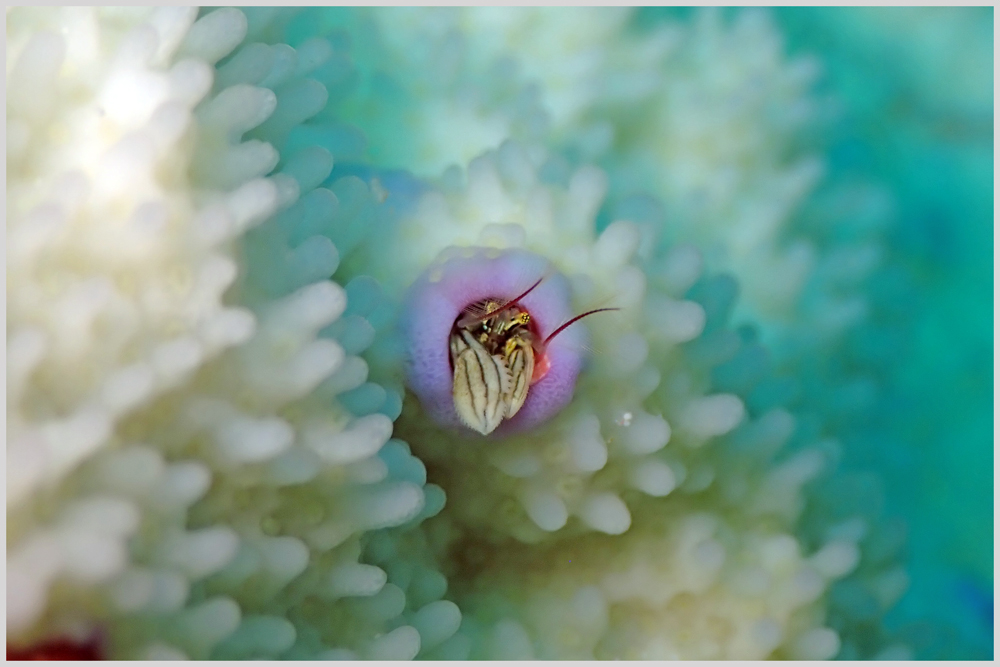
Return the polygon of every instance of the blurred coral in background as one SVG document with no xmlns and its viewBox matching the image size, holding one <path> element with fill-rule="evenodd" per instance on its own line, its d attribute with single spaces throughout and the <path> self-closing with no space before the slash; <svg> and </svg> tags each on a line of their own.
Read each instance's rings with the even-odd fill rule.
<svg viewBox="0 0 1000 667">
<path fill-rule="evenodd" d="M 672 9 L 16 8 L 7 11 L 7 627 L 9 657 L 385 659 L 824 659 L 989 658 L 993 642 L 990 359 L 992 234 L 992 8 L 697 10 Z M 452 327 L 433 307 L 436 291 L 492 281 L 518 293 L 542 276 L 569 304 L 524 300 L 545 332 L 558 310 L 619 309 L 583 320 L 552 344 L 553 378 L 571 353 L 582 365 L 567 406 L 525 428 L 488 437 L 443 423 L 415 394 L 436 371 L 420 333 Z"/>
</svg>

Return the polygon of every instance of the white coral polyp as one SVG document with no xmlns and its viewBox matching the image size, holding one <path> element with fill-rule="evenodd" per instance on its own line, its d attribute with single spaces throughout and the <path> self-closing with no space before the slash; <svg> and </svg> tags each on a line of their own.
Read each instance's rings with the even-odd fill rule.
<svg viewBox="0 0 1000 667">
<path fill-rule="evenodd" d="M 424 635 L 439 644 L 459 625 L 446 611 L 420 608 L 444 594 L 417 596 L 408 609 L 400 576 L 353 583 L 364 532 L 421 520 L 444 505 L 440 489 L 424 486 L 426 476 L 403 442 L 391 441 L 392 419 L 381 414 L 351 413 L 336 397 L 362 383 L 368 370 L 333 338 L 319 335 L 345 313 L 346 291 L 327 279 L 336 263 L 305 281 L 300 273 L 276 277 L 283 287 L 266 298 L 249 294 L 254 309 L 227 306 L 222 294 L 245 275 L 241 237 L 316 188 L 333 166 L 324 149 L 307 150 L 289 164 L 289 173 L 271 175 L 284 134 L 324 104 L 326 88 L 304 76 L 333 52 L 311 44 L 301 59 L 291 47 L 261 62 L 264 76 L 249 81 L 231 68 L 213 87 L 214 65 L 244 41 L 248 21 L 239 10 L 155 9 L 19 9 L 8 14 L 8 397 L 8 639 L 14 646 L 98 631 L 109 657 L 208 658 L 314 657 L 337 648 L 381 657 L 414 657 Z M 332 577 L 334 597 L 346 598 L 327 609 L 284 618 L 288 608 L 274 606 L 281 590 L 298 604 L 312 593 L 312 580 Z M 392 586 L 404 602 L 365 618 L 339 608 Z M 405 608 L 421 629 L 395 627 Z M 244 142 L 242 134 L 255 128 L 259 138 Z M 370 324 L 352 313 L 354 327 Z"/>
<path fill-rule="evenodd" d="M 655 241 L 628 220 L 615 221 L 597 235 L 595 219 L 605 193 L 605 175 L 594 167 L 581 167 L 562 184 L 543 181 L 546 152 L 509 142 L 469 164 L 462 187 L 429 192 L 402 222 L 381 275 L 386 286 L 403 284 L 453 244 L 497 248 L 522 247 L 545 256 L 571 281 L 575 310 L 614 305 L 621 310 L 587 318 L 592 347 L 571 404 L 549 422 L 524 433 L 493 440 L 436 427 L 410 403 L 399 427 L 449 492 L 449 504 L 436 522 L 446 536 L 440 553 L 474 575 L 460 576 L 458 601 L 466 615 L 463 626 L 464 648 L 456 640 L 439 648 L 436 656 L 491 658 L 763 658 L 784 652 L 794 656 L 809 640 L 798 635 L 822 620 L 818 601 L 828 582 L 850 571 L 850 545 L 831 545 L 809 562 L 789 534 L 801 505 L 802 485 L 821 471 L 826 461 L 818 450 L 807 450 L 776 467 L 765 457 L 753 466 L 735 469 L 716 451 L 723 436 L 786 439 L 791 431 L 770 414 L 749 421 L 743 402 L 736 394 L 710 393 L 710 369 L 733 355 L 740 343 L 731 332 L 715 330 L 705 337 L 706 309 L 684 295 L 702 275 L 701 259 L 685 245 L 659 255 Z M 765 586 L 743 585 L 743 572 L 764 573 Z M 771 543 L 789 544 L 790 551 L 780 558 L 772 555 Z M 827 641 L 815 655 L 833 656 L 837 647 Z M 701 356 L 688 353 L 687 343 L 701 346 Z"/>
<path fill-rule="evenodd" d="M 596 354 L 589 355 L 590 368 L 580 380 L 575 400 L 558 418 L 526 434 L 505 438 L 500 447 L 463 444 L 461 435 L 433 434 L 418 441 L 432 459 L 448 459 L 454 449 L 470 450 L 459 458 L 478 457 L 482 464 L 462 460 L 461 467 L 470 469 L 452 480 L 462 488 L 492 489 L 477 502 L 456 503 L 451 512 L 485 524 L 491 516 L 494 530 L 538 542 L 546 532 L 562 529 L 571 515 L 591 529 L 611 534 L 621 533 L 629 526 L 629 512 L 610 480 L 627 474 L 642 479 L 645 460 L 659 462 L 660 452 L 671 438 L 671 422 L 694 423 L 690 437 L 703 439 L 732 430 L 742 416 L 742 403 L 734 396 L 700 397 L 696 394 L 666 404 L 677 414 L 648 414 L 642 404 L 672 370 L 662 362 L 679 343 L 698 336 L 701 326 L 690 329 L 687 336 L 664 337 L 653 335 L 646 313 L 647 285 L 642 269 L 632 261 L 641 241 L 638 228 L 626 221 L 613 222 L 599 237 L 594 234 L 594 219 L 604 193 L 604 176 L 599 170 L 586 166 L 573 174 L 565 188 L 542 183 L 536 174 L 547 156 L 509 142 L 496 152 L 486 154 L 470 164 L 465 187 L 454 194 L 430 193 L 421 201 L 413 215 L 403 220 L 390 254 L 393 266 L 384 268 L 384 283 L 406 282 L 450 245 L 478 245 L 496 248 L 523 247 L 545 256 L 571 281 L 575 308 L 581 311 L 599 306 L 620 307 L 618 312 L 596 315 L 586 322 Z M 497 517 L 498 502 L 520 504 L 523 514 L 502 510 Z M 678 300 L 696 314 L 701 309 L 696 303 Z M 604 482 L 599 471 L 613 471 Z"/>
<path fill-rule="evenodd" d="M 33 18 L 48 21 L 54 31 L 62 21 L 81 20 L 84 27 L 64 32 L 35 32 L 15 57 L 8 82 L 9 121 L 25 131 L 27 148 L 8 163 L 8 228 L 12 261 L 8 267 L 8 314 L 13 340 L 31 341 L 32 350 L 9 349 L 13 357 L 29 359 L 9 399 L 9 438 L 15 442 L 89 414 L 92 434 L 73 448 L 43 435 L 47 473 L 37 481 L 52 484 L 103 443 L 112 424 L 140 404 L 160 393 L 225 347 L 242 342 L 252 333 L 246 311 L 224 307 L 220 298 L 235 276 L 233 260 L 217 253 L 224 248 L 195 243 L 197 232 L 191 222 L 201 204 L 185 181 L 170 177 L 187 163 L 192 108 L 208 90 L 212 73 L 208 63 L 190 59 L 168 68 L 181 36 L 194 20 L 197 10 L 184 9 L 134 15 L 123 37 L 98 30 L 96 16 L 73 11 L 10 16 L 13 29 Z M 83 49 L 82 40 L 98 50 L 84 73 L 80 61 L 64 62 L 64 55 Z M 274 196 L 258 202 L 252 217 L 260 220 L 275 208 Z M 14 504 L 37 488 L 19 485 Z M 188 87 L 171 83 L 179 77 Z"/>
<path fill-rule="evenodd" d="M 12 243 L 7 275 L 8 320 L 13 336 L 7 355 L 21 370 L 8 397 L 8 436 L 14 457 L 9 468 L 8 511 L 27 533 L 9 545 L 13 556 L 43 534 L 66 540 L 66 529 L 33 527 L 24 503 L 44 488 L 51 488 L 95 454 L 111 446 L 115 425 L 158 395 L 184 381 L 206 360 L 251 336 L 254 321 L 247 311 L 224 306 L 220 297 L 235 277 L 235 266 L 220 238 L 214 245 L 199 243 L 195 220 L 202 201 L 182 177 L 190 156 L 192 109 L 210 88 L 211 64 L 198 59 L 178 60 L 174 55 L 197 13 L 197 9 L 143 10 L 123 16 L 73 9 L 64 11 L 18 10 L 9 17 L 14 43 L 21 42 L 8 77 L 9 120 L 25 142 L 8 159 L 8 233 Z M 109 555 L 97 569 L 88 569 L 87 582 L 106 580 L 124 567 L 126 559 Z M 12 608 L 7 627 L 16 633 L 31 626 L 44 604 L 27 613 Z M 278 203 L 273 195 L 258 202 L 251 217 L 261 221 Z M 43 589 L 61 572 L 78 580 L 82 571 L 68 564 L 44 577 Z M 112 534 L 123 540 L 136 531 L 137 523 Z M 97 527 L 77 526 L 83 540 Z"/>
</svg>

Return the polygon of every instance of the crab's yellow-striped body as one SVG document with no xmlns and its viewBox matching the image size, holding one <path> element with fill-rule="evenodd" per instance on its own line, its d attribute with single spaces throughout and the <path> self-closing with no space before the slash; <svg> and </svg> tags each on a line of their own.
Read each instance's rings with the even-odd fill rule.
<svg viewBox="0 0 1000 667">
<path fill-rule="evenodd" d="M 533 346 L 534 336 L 529 328 L 530 314 L 517 306 L 506 307 L 494 299 L 471 305 L 465 317 L 459 318 L 450 337 L 450 350 L 453 369 L 453 397 L 456 413 L 466 426 L 484 435 L 493 432 L 505 418 L 510 418 L 517 414 L 525 402 L 534 369 L 535 354 Z"/>
</svg>

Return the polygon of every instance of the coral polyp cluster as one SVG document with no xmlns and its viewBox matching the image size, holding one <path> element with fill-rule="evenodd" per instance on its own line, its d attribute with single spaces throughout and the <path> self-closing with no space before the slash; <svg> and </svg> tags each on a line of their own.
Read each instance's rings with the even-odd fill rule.
<svg viewBox="0 0 1000 667">
<path fill-rule="evenodd" d="M 621 310 L 588 320 L 589 345 L 580 351 L 586 361 L 570 406 L 528 432 L 482 441 L 435 426 L 415 405 L 405 406 L 398 427 L 453 499 L 427 529 L 442 540 L 438 547 L 446 569 L 454 568 L 455 599 L 466 613 L 463 631 L 472 637 L 471 656 L 480 658 L 765 657 L 777 650 L 796 658 L 831 658 L 840 647 L 836 632 L 816 626 L 819 599 L 830 581 L 848 574 L 858 562 L 856 541 L 833 539 L 814 554 L 804 553 L 792 534 L 802 486 L 822 471 L 830 454 L 821 443 L 791 455 L 776 454 L 795 431 L 795 417 L 778 407 L 749 417 L 739 394 L 711 392 L 711 373 L 721 367 L 747 392 L 756 384 L 754 363 L 739 352 L 752 348 L 725 324 L 732 297 L 730 280 L 705 275 L 699 252 L 690 246 L 676 246 L 664 255 L 653 252 L 658 242 L 627 220 L 615 221 L 597 235 L 593 218 L 601 203 L 604 181 L 601 171 L 583 167 L 564 184 L 539 181 L 545 158 L 510 144 L 477 160 L 463 189 L 439 202 L 432 217 L 459 237 L 494 246 L 498 255 L 520 248 L 542 249 L 569 282 L 576 310 L 611 303 Z M 414 225 L 429 225 L 427 209 L 419 205 L 417 214 L 401 222 L 400 237 Z M 470 257 L 470 266 L 453 272 L 456 281 L 484 262 Z M 432 254 L 415 239 L 406 245 L 410 252 Z M 702 633 L 703 623 L 719 628 L 709 641 Z M 500 215 L 484 213 L 483 200 Z M 545 242 L 562 234 L 563 244 Z"/>
<path fill-rule="evenodd" d="M 440 490 L 425 495 L 423 468 L 392 435 L 392 415 L 350 408 L 335 397 L 364 384 L 367 369 L 348 325 L 372 325 L 347 304 L 352 288 L 325 280 L 336 266 L 336 250 L 325 237 L 293 241 L 294 270 L 271 281 L 257 280 L 242 258 L 255 248 L 237 241 L 252 226 L 261 235 L 295 222 L 295 203 L 335 198 L 331 191 L 317 189 L 333 165 L 328 153 L 314 147 L 290 157 L 274 175 L 282 133 L 301 120 L 287 100 L 323 88 L 303 76 L 329 53 L 275 49 L 257 59 L 258 71 L 215 73 L 212 66 L 244 40 L 247 19 L 238 10 L 219 10 L 196 20 L 197 10 L 27 10 L 15 17 L 14 42 L 22 45 L 8 84 L 13 127 L 23 140 L 10 159 L 8 232 L 13 246 L 8 275 L 10 390 L 8 394 L 8 632 L 17 645 L 60 634 L 106 637 L 105 652 L 115 657 L 271 657 L 294 651 L 312 656 L 336 648 L 374 657 L 412 657 L 420 640 L 415 630 L 376 640 L 403 605 L 345 611 L 343 598 L 383 588 L 386 572 L 358 561 L 362 533 L 412 521 L 441 508 Z M 288 602 L 317 596 L 321 610 L 287 615 Z M 237 281 L 243 306 L 226 305 L 221 295 Z M 281 246 L 270 245 L 271 263 L 283 260 Z M 266 140 L 242 138 L 252 128 Z"/>
<path fill-rule="evenodd" d="M 841 464 L 858 450 L 856 422 L 880 406 L 858 332 L 882 332 L 886 289 L 863 289 L 885 263 L 886 196 L 871 186 L 835 184 L 806 208 L 825 171 L 822 147 L 813 136 L 831 106 L 812 92 L 818 61 L 784 55 L 780 33 L 765 12 L 697 12 L 690 21 L 641 23 L 628 9 L 18 8 L 8 11 L 7 620 L 9 655 L 95 654 L 114 659 L 798 659 L 910 657 L 919 641 L 881 623 L 908 585 L 901 532 L 881 517 L 877 481 Z M 493 428 L 471 429 L 456 408 L 455 352 L 448 347 L 470 307 L 515 298 L 539 365 L 521 406 Z M 605 311 L 559 329 L 578 313 Z"/>
</svg>

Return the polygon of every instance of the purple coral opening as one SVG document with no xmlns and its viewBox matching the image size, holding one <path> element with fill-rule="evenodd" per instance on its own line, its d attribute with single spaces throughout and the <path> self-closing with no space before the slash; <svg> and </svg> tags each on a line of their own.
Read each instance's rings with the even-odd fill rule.
<svg viewBox="0 0 1000 667">
<path fill-rule="evenodd" d="M 500 250 L 480 248 L 453 249 L 448 251 L 415 281 L 408 294 L 408 312 L 405 327 L 409 356 L 408 383 L 429 416 L 439 424 L 473 432 L 462 425 L 454 409 L 452 393 L 452 371 L 449 358 L 449 336 L 456 318 L 469 304 L 491 297 L 510 299 L 517 297 L 542 276 L 546 279 L 520 301 L 520 305 L 530 313 L 538 333 L 545 338 L 573 316 L 568 280 L 553 269 L 546 259 L 524 250 Z M 491 436 L 501 436 L 534 427 L 550 419 L 570 402 L 582 363 L 582 353 L 586 340 L 586 329 L 574 326 L 560 333 L 545 349 L 550 367 L 548 373 L 530 388 L 524 405 L 513 418 L 505 420 Z"/>
</svg>

